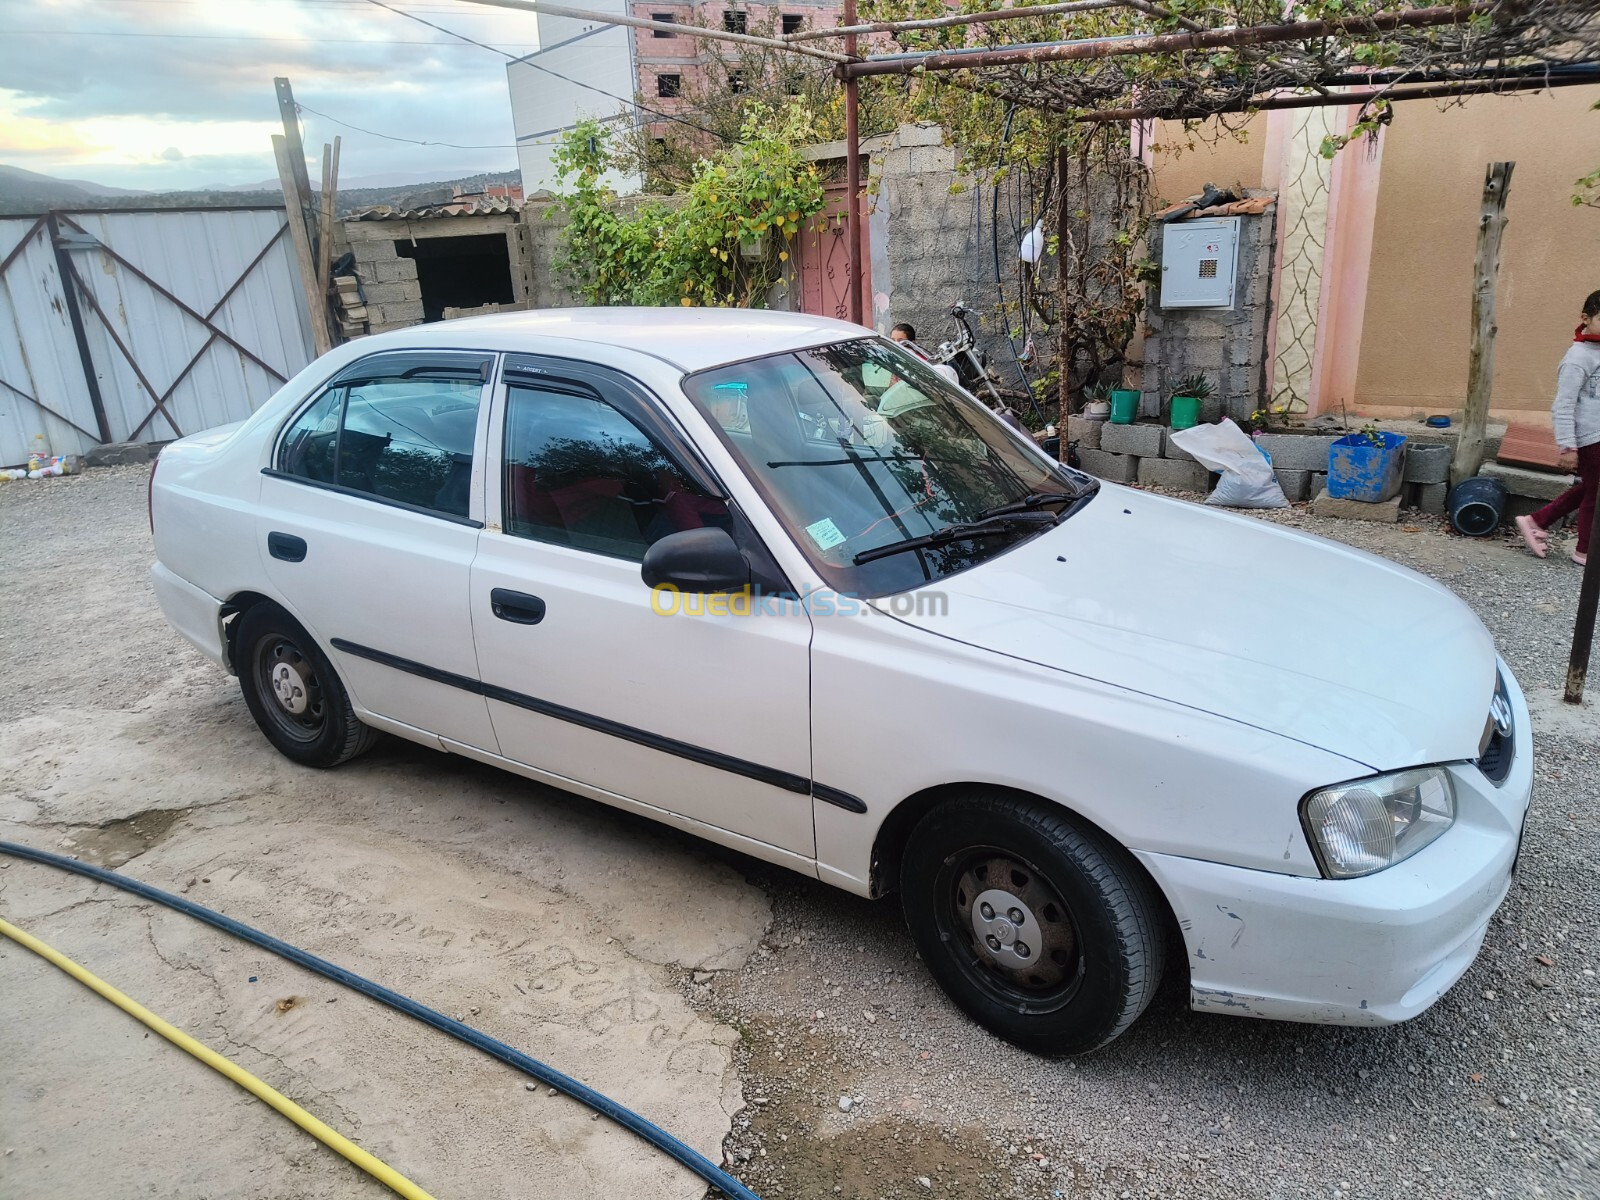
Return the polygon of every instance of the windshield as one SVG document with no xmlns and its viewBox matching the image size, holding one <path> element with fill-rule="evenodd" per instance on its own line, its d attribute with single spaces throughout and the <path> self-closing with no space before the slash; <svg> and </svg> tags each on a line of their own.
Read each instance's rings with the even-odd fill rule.
<svg viewBox="0 0 1600 1200">
<path fill-rule="evenodd" d="M 830 587 L 867 597 L 901 591 L 976 565 L 1049 528 L 1049 514 L 1066 515 L 1098 488 L 1096 480 L 1054 462 L 1027 446 L 990 411 L 910 355 L 879 339 L 864 339 L 720 367 L 686 378 L 684 391 L 711 422 Z M 949 541 L 892 552 L 888 546 L 948 531 Z M 995 516 L 995 510 L 1014 506 L 1038 510 L 1020 517 Z M 981 535 L 968 535 L 956 527 L 989 520 Z"/>
</svg>

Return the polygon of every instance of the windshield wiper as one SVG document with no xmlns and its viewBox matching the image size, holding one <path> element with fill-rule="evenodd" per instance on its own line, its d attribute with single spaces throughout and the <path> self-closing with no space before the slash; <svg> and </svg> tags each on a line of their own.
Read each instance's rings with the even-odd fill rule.
<svg viewBox="0 0 1600 1200">
<path fill-rule="evenodd" d="M 855 555 L 852 560 L 854 565 L 860 565 L 902 552 L 943 545 L 949 542 L 999 536 L 1033 526 L 1052 526 L 1058 519 L 1053 513 L 1023 511 L 995 515 L 973 522 L 954 525 L 925 534 L 865 550 Z"/>
<path fill-rule="evenodd" d="M 985 520 L 1004 515 L 1037 511 L 1047 505 L 1056 503 L 1073 504 L 1080 502 L 1098 490 L 1098 484 L 1084 487 L 1072 492 L 1054 491 L 1031 493 L 1017 501 L 993 507 L 980 513 L 978 519 Z"/>
</svg>

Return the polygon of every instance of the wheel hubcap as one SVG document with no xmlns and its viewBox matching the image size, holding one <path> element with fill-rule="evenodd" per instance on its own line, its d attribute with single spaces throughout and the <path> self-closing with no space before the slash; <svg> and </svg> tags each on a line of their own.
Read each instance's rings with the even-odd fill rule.
<svg viewBox="0 0 1600 1200">
<path fill-rule="evenodd" d="M 279 702 L 286 711 L 297 716 L 305 713 L 309 704 L 307 682 L 296 668 L 286 661 L 280 661 L 272 667 L 271 678 L 273 690 Z"/>
<path fill-rule="evenodd" d="M 954 929 L 966 934 L 976 970 L 1011 994 L 1019 993 L 1039 1002 L 1070 988 L 1080 975 L 1079 943 L 1070 914 L 1056 889 L 1032 866 L 1010 854 L 995 850 L 979 850 L 956 868 L 953 889 Z"/>
</svg>

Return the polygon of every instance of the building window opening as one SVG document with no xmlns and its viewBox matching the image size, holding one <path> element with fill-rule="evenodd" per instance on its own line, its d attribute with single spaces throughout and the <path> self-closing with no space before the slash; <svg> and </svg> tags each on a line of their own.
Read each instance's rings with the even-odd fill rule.
<svg viewBox="0 0 1600 1200">
<path fill-rule="evenodd" d="M 747 33 L 747 15 L 744 11 L 725 10 L 723 16 L 723 27 L 726 32 Z"/>
<path fill-rule="evenodd" d="M 728 72 L 728 82 L 730 93 L 737 94 L 745 92 L 745 75 L 743 70 L 733 69 Z"/>
<path fill-rule="evenodd" d="M 797 33 L 802 30 L 804 23 L 804 16 L 800 14 L 784 13 L 781 18 L 781 32 L 786 35 Z"/>
<path fill-rule="evenodd" d="M 509 304 L 515 300 L 507 235 L 502 234 L 443 236 L 398 240 L 393 243 L 397 255 L 416 260 L 425 322 L 442 321 L 445 308 L 474 308 L 489 304 Z"/>
<path fill-rule="evenodd" d="M 651 12 L 650 19 L 662 23 L 676 23 L 674 13 Z M 675 31 L 655 29 L 651 31 L 653 38 L 675 38 Z"/>
<path fill-rule="evenodd" d="M 681 76 L 677 74 L 662 74 L 657 76 L 656 82 L 657 86 L 657 96 L 663 98 L 678 98 L 681 94 Z"/>
</svg>

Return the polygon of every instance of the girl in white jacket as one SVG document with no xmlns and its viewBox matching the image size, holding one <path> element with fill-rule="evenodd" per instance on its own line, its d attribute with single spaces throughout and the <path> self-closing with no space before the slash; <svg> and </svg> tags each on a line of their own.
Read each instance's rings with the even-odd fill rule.
<svg viewBox="0 0 1600 1200">
<path fill-rule="evenodd" d="M 1542 559 L 1548 551 L 1547 529 L 1559 519 L 1577 510 L 1577 548 L 1571 559 L 1580 565 L 1585 565 L 1600 485 L 1600 290 L 1586 298 L 1574 342 L 1561 361 L 1553 413 L 1553 432 L 1563 455 L 1576 455 L 1578 483 L 1531 516 L 1517 517 L 1516 524 L 1531 552 Z"/>
</svg>

